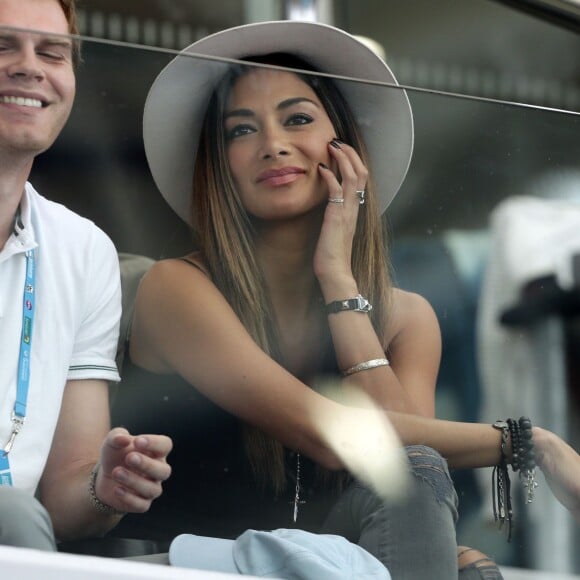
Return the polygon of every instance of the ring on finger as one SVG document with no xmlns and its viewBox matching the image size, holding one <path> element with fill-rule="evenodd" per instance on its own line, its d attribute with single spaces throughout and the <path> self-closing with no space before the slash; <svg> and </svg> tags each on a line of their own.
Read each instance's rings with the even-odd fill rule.
<svg viewBox="0 0 580 580">
<path fill-rule="evenodd" d="M 356 190 L 355 192 L 358 198 L 359 202 L 360 206 L 361 205 L 365 203 L 365 190 L 363 189 L 359 190 Z"/>
<path fill-rule="evenodd" d="M 342 204 L 344 203 L 344 198 L 340 197 L 332 197 L 328 198 L 328 200 L 329 203 Z"/>
</svg>

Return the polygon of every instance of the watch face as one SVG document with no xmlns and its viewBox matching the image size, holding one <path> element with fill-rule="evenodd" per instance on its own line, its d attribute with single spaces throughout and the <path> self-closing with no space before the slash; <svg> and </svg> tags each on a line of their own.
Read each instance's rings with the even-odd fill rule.
<svg viewBox="0 0 580 580">
<path fill-rule="evenodd" d="M 357 311 L 365 312 L 369 312 L 372 308 L 372 307 L 368 300 L 361 295 L 357 295 L 355 299 L 357 300 L 357 305 L 355 309 Z"/>
</svg>

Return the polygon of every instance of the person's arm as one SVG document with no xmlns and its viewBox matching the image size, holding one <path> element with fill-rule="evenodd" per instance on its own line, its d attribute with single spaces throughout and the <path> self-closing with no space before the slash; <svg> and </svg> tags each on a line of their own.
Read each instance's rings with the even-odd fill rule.
<svg viewBox="0 0 580 580">
<path fill-rule="evenodd" d="M 130 356 L 134 363 L 152 372 L 178 374 L 214 403 L 243 421 L 262 430 L 289 448 L 299 450 L 327 468 L 334 469 L 342 468 L 342 464 L 326 445 L 308 411 L 323 405 L 339 406 L 316 392 L 282 367 L 258 346 L 220 292 L 206 275 L 182 260 L 164 260 L 156 263 L 143 278 L 137 293 L 130 345 Z"/>
<path fill-rule="evenodd" d="M 414 415 L 391 412 L 387 412 L 388 417 L 404 445 L 425 445 L 433 448 L 440 452 L 448 461 L 450 468 L 457 469 L 488 467 L 497 465 L 501 457 L 501 432 L 490 424 L 458 422 L 427 418 Z M 511 461 L 511 448 L 508 442 L 507 457 Z"/>
<path fill-rule="evenodd" d="M 109 432 L 108 386 L 103 380 L 69 380 L 66 385 L 61 410 L 50 453 L 40 483 L 40 498 L 51 516 L 56 537 L 61 540 L 102 535 L 118 523 L 120 516 L 104 514 L 96 509 L 91 502 L 89 492 L 89 477 L 96 463 L 101 462 L 95 488 L 96 497 L 102 502 L 120 511 L 141 513 L 147 511 L 153 500 L 161 494 L 161 483 L 170 475 L 170 468 L 165 459 L 171 448 L 171 442 L 166 436 L 152 435 L 131 436 L 125 429 L 115 429 Z"/>
<path fill-rule="evenodd" d="M 317 393 L 290 374 L 257 346 L 221 294 L 205 274 L 180 260 L 168 260 L 156 263 L 142 280 L 137 296 L 131 341 L 131 355 L 133 362 L 153 372 L 176 372 L 216 404 L 248 423 L 260 428 L 289 447 L 299 450 L 327 468 L 336 469 L 344 467 L 338 456 L 330 449 L 321 433 L 316 417 L 320 415 L 352 413 L 350 409 Z M 494 465 L 499 461 L 501 433 L 489 425 L 455 423 L 396 413 L 388 413 L 404 444 L 423 444 L 432 446 L 448 457 L 452 466 L 467 467 Z"/>
<path fill-rule="evenodd" d="M 554 433 L 538 427 L 533 427 L 533 439 L 536 456 L 536 460 L 556 498 L 570 511 L 578 523 L 580 523 L 580 455 L 569 445 Z"/>
<path fill-rule="evenodd" d="M 380 366 L 351 375 L 347 381 L 370 395 L 375 402 L 385 409 L 433 417 L 435 410 L 435 384 L 441 356 L 441 340 L 438 322 L 430 305 L 418 295 L 395 290 L 388 312 L 387 344 L 381 344 L 368 315 L 355 311 L 345 311 L 327 315 L 339 368 L 345 370 L 365 361 L 384 358 L 387 348 L 391 366 Z M 330 145 L 328 150 L 336 162 L 340 179 L 328 167 L 319 170 L 328 187 L 329 197 L 345 199 L 343 204 L 328 203 L 314 258 L 314 269 L 326 304 L 352 298 L 360 292 L 351 268 L 353 238 L 355 234 L 358 213 L 371 210 L 372 206 L 360 205 L 355 191 L 366 188 L 367 170 L 352 147 L 341 143 L 340 148 Z"/>
<path fill-rule="evenodd" d="M 433 418 L 435 414 L 435 393 L 436 381 L 441 355 L 441 337 L 438 322 L 431 306 L 425 299 L 416 294 L 395 290 L 391 302 L 392 316 L 391 321 L 397 327 L 389 346 L 389 366 L 383 366 L 351 375 L 347 380 L 369 394 L 378 405 L 387 410 L 408 413 Z M 384 357 L 385 353 L 377 355 L 368 343 L 378 340 L 367 316 L 362 316 L 358 313 L 341 313 L 340 317 L 331 316 L 331 326 L 335 343 L 343 351 L 347 366 L 366 360 Z"/>
</svg>

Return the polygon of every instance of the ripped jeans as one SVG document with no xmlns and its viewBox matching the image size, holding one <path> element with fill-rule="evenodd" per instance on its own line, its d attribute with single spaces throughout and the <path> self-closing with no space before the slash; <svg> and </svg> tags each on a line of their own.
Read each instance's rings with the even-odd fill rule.
<svg viewBox="0 0 580 580">
<path fill-rule="evenodd" d="M 470 565 L 458 571 L 455 525 L 457 518 L 457 496 L 448 470 L 447 463 L 437 451 L 425 446 L 411 446 L 406 448 L 412 475 L 412 485 L 406 499 L 396 504 L 386 504 L 365 486 L 357 482 L 351 484 L 333 507 L 320 532 L 340 535 L 364 548 L 386 565 L 394 580 L 482 580 L 493 580 L 503 578 L 496 565 Z"/>
</svg>

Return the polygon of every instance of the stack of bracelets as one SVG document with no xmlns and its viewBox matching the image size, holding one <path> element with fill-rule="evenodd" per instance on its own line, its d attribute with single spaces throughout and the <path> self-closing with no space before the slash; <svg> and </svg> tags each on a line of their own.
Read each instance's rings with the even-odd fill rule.
<svg viewBox="0 0 580 580">
<path fill-rule="evenodd" d="M 504 421 L 498 420 L 492 426 L 502 431 L 501 450 L 501 458 L 499 464 L 493 468 L 492 479 L 492 498 L 494 518 L 499 522 L 500 528 L 507 522 L 508 542 L 511 541 L 513 512 L 511 502 L 511 484 L 508 469 L 507 453 L 508 434 L 511 440 L 512 454 L 511 466 L 514 472 L 519 471 L 519 476 L 526 490 L 526 503 L 532 503 L 534 492 L 538 485 L 535 476 L 535 470 L 536 466 L 534 448 L 532 437 L 532 424 L 529 418 L 522 417 L 517 421 L 511 418 Z"/>
</svg>

